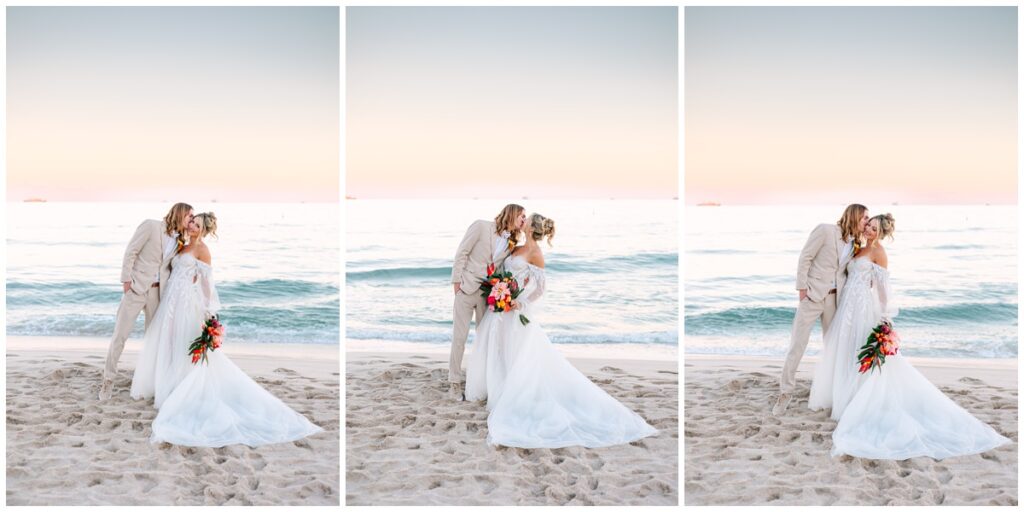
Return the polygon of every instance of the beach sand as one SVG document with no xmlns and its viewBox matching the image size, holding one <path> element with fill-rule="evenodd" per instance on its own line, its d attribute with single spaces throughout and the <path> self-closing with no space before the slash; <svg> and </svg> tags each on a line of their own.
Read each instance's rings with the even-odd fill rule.
<svg viewBox="0 0 1024 512">
<path fill-rule="evenodd" d="M 449 395 L 447 347 L 430 349 L 407 343 L 391 351 L 349 340 L 346 355 L 346 505 L 678 505 L 678 367 L 674 348 L 664 350 L 663 358 L 643 360 L 612 356 L 614 352 L 559 347 L 580 370 L 622 403 L 645 418 L 660 433 L 625 445 L 594 449 L 575 447 L 555 449 L 520 449 L 486 445 L 487 413 L 484 403 L 456 401 Z M 582 357 L 585 350 L 605 357 Z"/>
<path fill-rule="evenodd" d="M 241 444 L 220 448 L 195 448 L 149 443 L 150 425 L 156 414 L 151 402 L 129 398 L 130 379 L 142 342 L 130 341 L 121 359 L 112 399 L 100 403 L 97 398 L 107 346 L 107 340 L 71 338 L 7 337 L 6 411 L 7 505 L 338 505 L 340 500 L 339 462 L 339 353 L 336 345 L 227 345 L 222 349 L 239 367 L 277 397 L 326 431 L 294 442 L 251 448 Z"/>
<path fill-rule="evenodd" d="M 814 358 L 804 358 L 798 376 L 798 390 L 785 415 L 773 418 L 770 411 L 778 394 L 778 380 L 783 360 L 766 358 L 686 355 L 684 364 L 685 384 L 685 469 L 685 505 L 1018 505 L 1017 434 L 1018 423 L 1017 360 L 946 360 L 909 358 L 912 364 L 959 405 L 1015 442 L 984 453 L 941 460 L 919 457 L 903 461 L 871 460 L 843 456 L 830 458 L 831 436 L 836 424 L 825 411 L 813 412 L 806 408 Z"/>
</svg>

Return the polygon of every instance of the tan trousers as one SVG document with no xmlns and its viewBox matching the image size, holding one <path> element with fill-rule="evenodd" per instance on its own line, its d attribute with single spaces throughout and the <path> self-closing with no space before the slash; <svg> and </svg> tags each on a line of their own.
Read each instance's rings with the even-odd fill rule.
<svg viewBox="0 0 1024 512">
<path fill-rule="evenodd" d="M 104 380 L 113 380 L 117 373 L 117 364 L 122 353 L 126 342 L 134 326 L 139 313 L 144 310 L 145 314 L 145 327 L 147 331 L 159 305 L 159 287 L 150 287 L 144 295 L 137 294 L 130 289 L 122 297 L 116 316 L 114 333 L 107 354 L 104 373 Z"/>
<path fill-rule="evenodd" d="M 782 393 L 792 393 L 796 386 L 796 373 L 800 362 L 808 344 L 810 333 L 816 321 L 820 318 L 823 333 L 827 331 L 836 311 L 836 294 L 830 293 L 820 302 L 814 302 L 809 299 L 800 301 L 793 323 L 790 345 L 782 371 L 780 382 L 780 389 Z"/>
<path fill-rule="evenodd" d="M 465 374 L 462 369 L 462 362 L 471 321 L 474 317 L 478 326 L 481 321 L 486 308 L 485 298 L 481 296 L 481 291 L 477 289 L 467 293 L 461 291 L 454 296 L 453 312 L 453 331 L 450 356 L 449 382 L 465 382 Z"/>
</svg>

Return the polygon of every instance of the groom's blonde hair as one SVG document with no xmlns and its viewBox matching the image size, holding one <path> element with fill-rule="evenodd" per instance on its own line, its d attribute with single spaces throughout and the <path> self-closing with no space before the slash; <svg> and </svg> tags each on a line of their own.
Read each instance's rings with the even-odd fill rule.
<svg viewBox="0 0 1024 512">
<path fill-rule="evenodd" d="M 858 229 L 860 221 L 867 210 L 866 206 L 854 203 L 847 206 L 841 218 L 837 223 L 841 231 L 842 240 L 848 240 L 854 237 L 858 234 Z"/>
<path fill-rule="evenodd" d="M 513 244 L 517 244 L 519 230 L 516 229 L 515 224 L 518 216 L 524 212 L 525 208 L 517 204 L 508 204 L 503 208 L 495 218 L 495 228 L 498 235 L 503 231 L 508 231 L 510 234 L 509 242 Z"/>
</svg>

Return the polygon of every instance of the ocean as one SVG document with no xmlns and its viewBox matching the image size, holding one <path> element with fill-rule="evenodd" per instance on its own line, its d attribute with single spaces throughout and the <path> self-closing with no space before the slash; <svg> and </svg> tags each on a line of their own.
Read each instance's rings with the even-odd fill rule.
<svg viewBox="0 0 1024 512">
<path fill-rule="evenodd" d="M 675 346 L 678 342 L 678 201 L 592 200 L 543 201 L 526 199 L 513 201 L 556 221 L 556 232 L 552 248 L 542 241 L 546 263 L 547 285 L 543 315 L 530 319 L 541 323 L 554 344 L 617 344 Z M 355 200 L 346 200 L 346 338 L 354 340 L 383 340 L 435 344 L 450 344 L 453 296 L 450 281 L 452 259 L 467 227 L 476 219 L 493 219 L 506 202 L 491 200 Z"/>
<path fill-rule="evenodd" d="M 214 277 L 222 304 L 220 315 L 227 328 L 227 342 L 337 344 L 339 339 L 339 239 L 340 207 L 336 204 L 235 204 L 192 202 L 196 212 L 212 211 L 218 216 L 218 239 L 207 238 L 211 249 Z M 124 249 L 139 223 L 146 218 L 161 219 L 173 203 L 7 203 L 7 234 L 6 331 L 8 335 L 45 336 L 110 337 L 122 291 L 119 281 Z M 140 313 L 131 339 L 140 339 L 143 333 L 143 317 Z"/>
<path fill-rule="evenodd" d="M 891 282 L 900 312 L 893 320 L 902 338 L 902 353 L 910 356 L 953 358 L 1016 358 L 1018 353 L 1017 206 L 889 206 L 868 204 L 872 215 L 890 211 L 896 219 L 895 241 L 885 242 Z M 685 352 L 693 354 L 731 354 L 783 356 L 788 348 L 790 330 L 797 303 L 795 280 L 798 255 L 812 229 L 818 224 L 836 222 L 846 205 L 806 207 L 737 206 L 685 207 Z M 807 354 L 821 352 L 820 326 L 813 331 Z"/>
</svg>

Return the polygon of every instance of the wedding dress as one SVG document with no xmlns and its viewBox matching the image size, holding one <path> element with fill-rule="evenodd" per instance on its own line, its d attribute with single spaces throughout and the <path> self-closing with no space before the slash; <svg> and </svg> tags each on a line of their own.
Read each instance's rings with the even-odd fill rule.
<svg viewBox="0 0 1024 512">
<path fill-rule="evenodd" d="M 144 345 L 133 377 L 131 396 L 138 399 L 153 397 L 155 407 L 160 410 L 152 425 L 151 442 L 165 442 L 188 446 L 219 447 L 232 444 L 245 444 L 251 446 L 292 441 L 323 431 L 265 390 L 243 372 L 223 353 L 224 348 L 208 353 L 208 362 L 193 365 L 188 349 L 194 339 L 200 335 L 205 320 L 220 309 L 219 299 L 213 281 L 211 267 L 187 252 L 173 256 L 171 274 L 165 285 L 163 297 L 144 339 Z"/>
<path fill-rule="evenodd" d="M 488 444 L 527 448 L 554 448 L 570 446 L 599 447 L 626 443 L 657 433 L 656 429 L 601 389 L 575 368 L 551 343 L 538 321 L 545 284 L 544 270 L 529 263 L 520 255 L 506 259 L 506 270 L 510 270 L 523 288 L 519 297 L 520 309 L 509 313 L 486 312 L 477 329 L 477 336 L 467 370 L 466 398 L 470 400 L 486 399 L 488 411 Z M 523 314 L 531 321 L 524 326 L 518 318 Z"/>
<path fill-rule="evenodd" d="M 883 367 L 860 374 L 857 356 L 872 330 L 884 318 L 890 319 L 896 315 L 887 270 L 864 257 L 852 259 L 847 266 L 848 275 L 834 319 L 824 337 L 825 349 L 814 375 L 809 402 L 810 409 L 818 410 L 831 407 L 831 416 L 839 422 L 833 434 L 832 456 L 846 454 L 863 458 L 900 460 L 923 455 L 937 459 L 984 452 L 1010 441 L 953 402 L 913 367 L 900 353 L 886 357 Z"/>
</svg>

